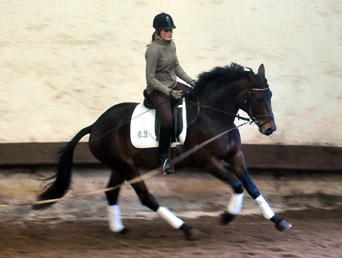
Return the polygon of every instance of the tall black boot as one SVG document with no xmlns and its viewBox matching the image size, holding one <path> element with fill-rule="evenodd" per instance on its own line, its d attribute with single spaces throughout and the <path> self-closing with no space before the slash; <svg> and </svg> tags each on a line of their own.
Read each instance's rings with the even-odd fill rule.
<svg viewBox="0 0 342 258">
<path fill-rule="evenodd" d="M 174 173 L 174 167 L 171 161 L 170 160 L 170 149 L 172 132 L 172 128 L 170 129 L 160 126 L 159 139 L 159 152 L 162 169 L 163 173 L 166 174 Z"/>
</svg>

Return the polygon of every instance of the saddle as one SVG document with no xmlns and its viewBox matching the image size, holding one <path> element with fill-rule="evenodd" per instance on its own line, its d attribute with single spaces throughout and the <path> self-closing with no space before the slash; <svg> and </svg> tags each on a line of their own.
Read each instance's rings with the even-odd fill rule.
<svg viewBox="0 0 342 258">
<path fill-rule="evenodd" d="M 181 132 L 183 128 L 183 121 L 182 117 L 183 107 L 181 100 L 177 101 L 171 100 L 171 103 L 174 121 L 173 128 L 172 140 L 175 141 L 179 141 L 178 137 Z M 143 105 L 149 109 L 155 109 L 155 107 L 148 96 L 146 92 L 146 90 L 144 90 L 143 95 L 144 93 L 144 98 Z M 161 123 L 161 119 L 159 118 L 157 114 L 155 116 L 155 132 L 157 136 L 157 140 L 158 140 Z"/>
<path fill-rule="evenodd" d="M 161 122 L 160 118 L 157 116 L 156 111 L 154 106 L 149 99 L 145 91 L 144 92 L 145 98 L 143 104 L 138 104 L 133 112 L 131 120 L 130 134 L 132 143 L 134 147 L 139 148 L 152 148 L 159 146 L 158 139 Z M 172 107 L 174 119 L 173 133 L 172 138 L 172 147 L 183 144 L 185 141 L 187 128 L 186 109 L 185 100 L 184 98 L 179 101 L 172 103 Z"/>
</svg>

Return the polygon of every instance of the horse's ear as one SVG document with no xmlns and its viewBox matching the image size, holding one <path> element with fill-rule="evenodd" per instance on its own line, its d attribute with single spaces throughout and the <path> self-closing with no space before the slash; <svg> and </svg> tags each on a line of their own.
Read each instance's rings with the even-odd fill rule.
<svg viewBox="0 0 342 258">
<path fill-rule="evenodd" d="M 258 69 L 258 74 L 259 74 L 265 77 L 265 68 L 263 64 L 261 64 Z"/>
</svg>

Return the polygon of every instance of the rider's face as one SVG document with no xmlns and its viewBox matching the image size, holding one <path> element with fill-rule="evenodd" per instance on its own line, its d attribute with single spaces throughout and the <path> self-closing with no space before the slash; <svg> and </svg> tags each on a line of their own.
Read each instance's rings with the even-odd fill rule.
<svg viewBox="0 0 342 258">
<path fill-rule="evenodd" d="M 172 31 L 172 29 L 168 30 L 165 29 L 161 30 L 160 34 L 163 39 L 168 41 L 172 40 L 173 29 Z"/>
</svg>

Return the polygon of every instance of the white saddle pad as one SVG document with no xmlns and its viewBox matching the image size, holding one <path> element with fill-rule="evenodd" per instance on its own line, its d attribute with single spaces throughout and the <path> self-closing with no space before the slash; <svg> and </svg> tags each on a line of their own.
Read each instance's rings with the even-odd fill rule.
<svg viewBox="0 0 342 258">
<path fill-rule="evenodd" d="M 150 109 L 146 108 L 143 104 L 138 104 L 133 112 L 131 120 L 130 131 L 130 136 L 132 144 L 135 148 L 154 148 L 159 146 L 157 139 L 155 132 L 155 123 L 156 109 Z M 183 107 L 182 117 L 183 121 L 183 127 L 182 131 L 178 137 L 179 141 L 172 143 L 172 147 L 180 144 L 184 144 L 186 137 L 187 128 L 186 109 L 185 100 L 183 99 L 179 107 Z"/>
</svg>

